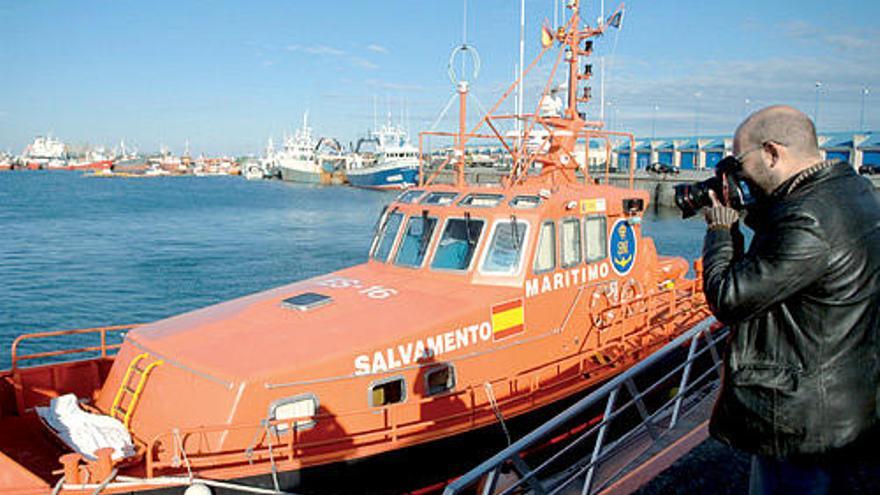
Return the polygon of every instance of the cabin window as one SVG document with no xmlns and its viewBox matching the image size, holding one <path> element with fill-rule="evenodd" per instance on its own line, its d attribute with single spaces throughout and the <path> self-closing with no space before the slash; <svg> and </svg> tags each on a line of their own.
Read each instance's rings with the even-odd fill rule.
<svg viewBox="0 0 880 495">
<path fill-rule="evenodd" d="M 454 389 L 455 385 L 455 373 L 452 364 L 443 364 L 432 368 L 425 372 L 424 377 L 426 390 L 424 395 L 431 396 L 441 394 Z"/>
<path fill-rule="evenodd" d="M 480 208 L 489 208 L 497 206 L 505 196 L 499 194 L 478 193 L 474 194 L 469 194 L 459 201 L 458 206 L 466 206 Z"/>
<path fill-rule="evenodd" d="M 406 400 L 405 389 L 405 380 L 401 377 L 393 377 L 388 379 L 382 380 L 373 384 L 370 389 L 370 404 L 373 408 L 402 402 Z"/>
<path fill-rule="evenodd" d="M 574 218 L 563 220 L 560 226 L 560 240 L 561 262 L 562 267 L 566 268 L 574 266 L 580 263 L 582 250 L 581 245 L 580 220 Z"/>
<path fill-rule="evenodd" d="M 400 212 L 392 212 L 385 218 L 378 236 L 378 242 L 374 250 L 372 257 L 377 260 L 383 262 L 387 261 L 402 222 L 403 216 Z"/>
<path fill-rule="evenodd" d="M 533 268 L 535 273 L 545 272 L 554 269 L 556 264 L 555 254 L 555 222 L 549 221 L 542 224 L 539 235 L 538 245 L 536 251 Z"/>
<path fill-rule="evenodd" d="M 419 197 L 423 195 L 425 191 L 421 190 L 409 190 L 402 193 L 396 200 L 398 202 L 408 204 L 416 203 Z"/>
<path fill-rule="evenodd" d="M 490 244 L 483 259 L 481 270 L 485 272 L 513 275 L 517 273 L 520 266 L 523 249 L 523 243 L 528 226 L 526 222 L 513 219 L 509 221 L 501 221 L 496 223 Z"/>
<path fill-rule="evenodd" d="M 463 219 L 455 218 L 448 219 L 444 230 L 435 252 L 431 267 L 434 269 L 465 270 L 469 268 L 481 235 L 484 224 L 483 220 L 474 220 L 467 217 Z"/>
<path fill-rule="evenodd" d="M 432 192 L 425 196 L 420 202 L 420 204 L 429 205 L 436 205 L 443 206 L 451 204 L 458 195 L 458 192 Z"/>
<path fill-rule="evenodd" d="M 317 397 L 313 394 L 303 394 L 297 396 L 285 398 L 275 401 L 270 405 L 269 418 L 272 420 L 283 421 L 274 427 L 276 433 L 283 434 L 289 431 L 291 424 L 299 431 L 312 428 L 316 423 L 314 417 L 318 409 L 318 402 Z"/>
<path fill-rule="evenodd" d="M 534 195 L 521 195 L 513 198 L 509 203 L 511 207 L 518 209 L 532 209 L 538 207 L 541 203 L 541 197 Z"/>
<path fill-rule="evenodd" d="M 606 249 L 606 218 L 603 216 L 588 217 L 585 221 L 585 231 L 586 259 L 587 263 L 594 262 L 603 259 L 607 256 Z"/>
<path fill-rule="evenodd" d="M 395 258 L 395 264 L 401 266 L 415 267 L 417 268 L 421 266 L 430 243 L 438 219 L 429 217 L 424 216 L 413 216 L 409 218 L 408 222 Z"/>
</svg>

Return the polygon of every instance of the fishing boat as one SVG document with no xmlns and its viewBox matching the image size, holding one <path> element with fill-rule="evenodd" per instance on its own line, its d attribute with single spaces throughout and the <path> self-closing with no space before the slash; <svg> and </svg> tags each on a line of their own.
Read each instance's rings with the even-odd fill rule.
<svg viewBox="0 0 880 495">
<path fill-rule="evenodd" d="M 25 149 L 23 153 L 19 156 L 18 161 L 21 167 L 29 170 L 48 169 L 62 169 L 66 167 L 68 160 L 67 146 L 61 141 L 50 135 L 44 136 L 37 136 Z"/>
<path fill-rule="evenodd" d="M 78 170 L 87 171 L 108 170 L 112 167 L 114 160 L 103 147 L 96 147 L 89 150 L 79 158 L 69 160 L 64 168 L 67 170 Z"/>
<path fill-rule="evenodd" d="M 248 180 L 259 180 L 266 177 L 266 173 L 259 158 L 247 157 L 241 161 L 241 175 L 245 177 Z"/>
<path fill-rule="evenodd" d="M 358 141 L 358 145 L 348 162 L 346 176 L 351 186 L 375 189 L 405 189 L 416 184 L 419 170 L 418 148 L 412 145 L 409 141 L 407 132 L 400 126 L 387 123 L 378 130 L 373 132 L 370 139 Z M 362 153 L 361 146 L 369 142 L 375 143 L 376 149 L 368 153 Z"/>
<path fill-rule="evenodd" d="M 275 153 L 275 161 L 283 181 L 306 183 L 321 183 L 321 176 L 322 168 L 316 156 L 316 149 L 319 141 L 313 137 L 311 128 L 308 124 L 308 111 L 303 114 L 303 125 L 292 135 L 286 135 L 281 149 Z"/>
<path fill-rule="evenodd" d="M 12 170 L 13 166 L 13 157 L 8 153 L 4 152 L 0 152 L 0 171 L 7 171 Z"/>
<path fill-rule="evenodd" d="M 403 192 L 381 212 L 366 263 L 148 324 L 50 332 L 20 336 L 13 345 L 11 369 L 0 373 L 0 491 L 22 495 L 56 490 L 61 493 L 180 492 L 186 487 L 271 493 L 288 490 L 304 493 L 371 491 L 370 486 L 387 487 L 420 471 L 440 472 L 482 445 L 450 443 L 488 432 L 498 439 L 509 423 L 541 414 L 609 379 L 709 316 L 696 263 L 696 278 L 686 278 L 687 260 L 659 255 L 652 240 L 642 235 L 641 219 L 649 200 L 647 192 L 633 187 L 632 169 L 628 188 L 598 184 L 572 155 L 578 140 L 607 139 L 615 134 L 588 120 L 577 109 L 590 98 L 577 95 L 580 61 L 590 55 L 591 38 L 602 34 L 608 24 L 583 28 L 575 0 L 567 23 L 541 51 L 539 58 L 555 46 L 568 56 L 568 105 L 559 117 L 515 116 L 549 128 L 549 146 L 530 153 L 523 143 L 504 143 L 515 164 L 501 185 L 471 185 L 464 180 L 465 145 L 484 135 L 467 129 L 461 117 L 454 151 L 446 162 L 455 169 L 453 183 L 436 183 L 439 171 L 420 169 L 418 186 Z M 95 344 L 57 347 L 64 337 L 95 337 Z M 92 353 L 76 360 L 42 365 L 39 360 Z M 458 82 L 462 111 L 466 109 L 467 82 Z M 480 124 L 505 118 L 489 113 Z M 436 448 L 458 445 L 438 456 Z M 369 485 L 361 476 L 371 475 L 377 484 Z"/>
</svg>

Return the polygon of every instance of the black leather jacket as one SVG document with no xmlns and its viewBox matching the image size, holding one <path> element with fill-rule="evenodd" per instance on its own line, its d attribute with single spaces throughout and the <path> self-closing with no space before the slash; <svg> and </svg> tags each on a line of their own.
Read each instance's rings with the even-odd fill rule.
<svg viewBox="0 0 880 495">
<path fill-rule="evenodd" d="M 825 454 L 850 445 L 878 423 L 880 328 L 880 199 L 871 184 L 845 163 L 836 163 L 787 182 L 762 203 L 759 211 L 750 212 L 746 223 L 756 231 L 747 253 L 737 256 L 736 232 L 710 229 L 704 241 L 704 291 L 715 316 L 733 329 L 725 362 L 722 388 L 710 422 L 711 435 L 744 451 L 780 458 Z"/>
</svg>

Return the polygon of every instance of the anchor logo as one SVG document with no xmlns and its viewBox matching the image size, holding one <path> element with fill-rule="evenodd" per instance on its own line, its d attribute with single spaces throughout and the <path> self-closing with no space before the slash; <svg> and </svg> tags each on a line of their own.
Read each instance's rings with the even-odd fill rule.
<svg viewBox="0 0 880 495">
<path fill-rule="evenodd" d="M 611 253 L 612 267 L 615 272 L 619 275 L 625 275 L 632 269 L 637 251 L 637 243 L 635 233 L 633 228 L 625 219 L 621 219 L 614 224 L 611 230 L 611 235 L 609 239 L 609 252 Z"/>
</svg>

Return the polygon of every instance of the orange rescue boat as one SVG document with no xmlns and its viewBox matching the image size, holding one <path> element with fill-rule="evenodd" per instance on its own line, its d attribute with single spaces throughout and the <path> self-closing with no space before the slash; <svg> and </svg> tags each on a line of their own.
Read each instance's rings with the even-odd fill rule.
<svg viewBox="0 0 880 495">
<path fill-rule="evenodd" d="M 436 175 L 421 174 L 421 187 L 403 192 L 381 215 L 367 263 L 146 325 L 24 335 L 13 344 L 12 369 L 0 373 L 0 490 L 4 493 L 122 493 L 158 490 L 179 493 L 192 484 L 262 493 L 306 488 L 321 469 L 408 455 L 477 432 L 500 433 L 506 423 L 552 408 L 605 381 L 709 316 L 699 279 L 684 278 L 689 266 L 684 259 L 659 256 L 651 239 L 642 236 L 640 220 L 650 198 L 644 190 L 629 189 L 597 184 L 575 155 L 576 144 L 623 134 L 603 131 L 601 122 L 587 122 L 578 111 L 578 83 L 589 78 L 579 71 L 579 59 L 590 54 L 591 37 L 602 34 L 613 18 L 595 28 L 582 28 L 575 0 L 568 25 L 553 34 L 539 57 L 556 43 L 569 66 L 568 105 L 560 115 L 533 115 L 519 146 L 509 144 L 494 129 L 501 116 L 486 115 L 482 120 L 510 152 L 515 165 L 502 185 L 471 186 L 464 181 L 464 144 L 485 135 L 465 130 L 463 117 L 450 163 L 456 165 L 455 184 L 434 184 Z M 17 350 L 24 341 L 82 333 L 100 338 L 95 346 L 24 355 Z M 25 361 L 83 352 L 100 353 L 97 357 L 23 368 Z M 526 145 L 532 124 L 547 128 L 545 144 L 530 152 Z M 113 332 L 126 332 L 121 344 L 110 345 Z M 467 85 L 459 85 L 464 115 Z M 539 162 L 540 174 L 528 172 Z M 342 482 L 331 474 L 329 485 Z"/>
</svg>

